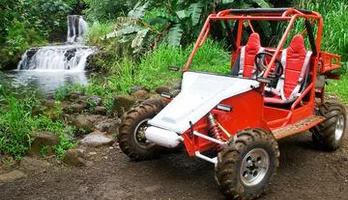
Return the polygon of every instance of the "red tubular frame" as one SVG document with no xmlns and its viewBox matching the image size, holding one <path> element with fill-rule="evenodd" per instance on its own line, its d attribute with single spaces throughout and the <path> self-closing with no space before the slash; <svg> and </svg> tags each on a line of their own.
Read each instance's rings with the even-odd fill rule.
<svg viewBox="0 0 348 200">
<path fill-rule="evenodd" d="M 252 123 L 247 127 L 234 127 L 225 120 L 220 117 L 229 115 L 219 114 L 217 110 L 213 109 L 212 113 L 218 116 L 217 120 L 229 131 L 235 131 L 245 128 L 259 127 L 271 131 L 275 131 L 287 126 L 292 125 L 304 119 L 315 115 L 315 85 L 319 63 L 324 59 L 331 60 L 340 56 L 326 53 L 320 53 L 323 20 L 319 13 L 315 12 L 302 11 L 290 8 L 280 12 L 279 10 L 276 12 L 248 12 L 248 14 L 233 14 L 233 10 L 225 10 L 218 13 L 209 15 L 202 29 L 185 66 L 183 72 L 188 71 L 198 48 L 202 46 L 206 40 L 210 32 L 210 22 L 218 20 L 234 20 L 239 22 L 236 40 L 237 49 L 232 54 L 231 66 L 238 55 L 242 39 L 243 23 L 246 19 L 250 27 L 252 21 L 258 21 L 262 20 L 269 21 L 289 21 L 286 29 L 279 43 L 275 49 L 273 55 L 263 76 L 266 79 L 278 56 L 282 51 L 291 29 L 297 18 L 302 18 L 311 21 L 311 25 L 317 22 L 316 42 L 315 40 L 317 54 L 311 58 L 311 62 L 309 74 L 311 77 L 311 82 L 300 96 L 293 103 L 289 109 L 276 108 L 265 106 L 262 98 L 259 103 L 255 103 L 256 96 L 252 99 L 245 99 L 241 96 L 233 97 L 222 102 L 229 102 L 235 105 L 237 99 L 245 101 L 249 101 L 250 105 L 255 104 L 261 107 L 261 113 L 260 120 L 257 125 Z M 210 148 L 216 144 L 193 137 L 188 133 L 193 130 L 189 130 L 183 134 L 185 145 L 191 157 L 197 151 L 201 152 Z M 204 117 L 194 125 L 194 130 L 199 132 L 209 126 L 208 121 Z M 235 116 L 243 116 L 246 120 L 253 119 L 253 113 L 247 113 L 240 111 L 235 111 L 240 113 Z M 331 65 L 326 69 L 330 70 L 338 67 Z M 261 82 L 261 92 L 264 92 L 264 84 Z M 302 127 L 301 131 L 308 129 L 312 127 Z M 308 94 L 310 99 L 303 100 Z M 236 132 L 229 132 L 233 135 Z M 306 33 L 306 30 L 301 33 Z M 271 117 L 265 115 L 272 115 Z M 229 138 L 223 138 L 226 140 Z"/>
</svg>

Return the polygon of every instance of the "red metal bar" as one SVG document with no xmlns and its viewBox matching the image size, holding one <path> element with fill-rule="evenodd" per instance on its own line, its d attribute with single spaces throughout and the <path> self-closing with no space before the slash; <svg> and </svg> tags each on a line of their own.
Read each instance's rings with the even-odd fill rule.
<svg viewBox="0 0 348 200">
<path fill-rule="evenodd" d="M 195 54 L 201 43 L 203 43 L 205 42 L 201 40 L 204 38 L 207 38 L 203 36 L 206 34 L 207 29 L 211 28 L 210 27 L 210 18 L 211 14 L 207 19 L 202 29 L 194 46 L 194 48 L 189 57 L 184 69 L 183 68 L 183 72 L 187 71 L 189 68 L 191 64 Z M 213 15 L 215 15 L 214 13 Z"/>
<path fill-rule="evenodd" d="M 251 20 L 247 20 L 249 26 L 253 33 L 255 33 L 254 29 L 250 21 Z"/>
<path fill-rule="evenodd" d="M 200 43 L 199 46 L 200 47 L 203 45 L 209 35 L 210 31 L 210 24 L 209 24 L 205 33 L 203 36 L 203 38 L 202 38 Z"/>
<path fill-rule="evenodd" d="M 293 25 L 297 16 L 298 15 L 294 15 L 291 20 L 282 37 L 270 62 L 268 65 L 268 67 L 263 76 L 265 78 L 267 78 L 269 73 L 271 69 L 271 65 L 272 67 L 275 61 L 287 38 L 291 28 Z"/>
<path fill-rule="evenodd" d="M 236 16 L 230 15 L 228 16 L 213 16 L 209 18 L 212 20 L 242 20 L 240 19 L 247 20 L 251 20 L 258 21 L 262 20 L 273 21 L 287 21 L 291 20 L 291 17 L 286 17 L 274 16 L 270 17 L 264 16 Z"/>
<path fill-rule="evenodd" d="M 308 92 L 312 89 L 314 89 L 314 83 L 311 83 L 305 90 L 296 100 L 291 107 L 292 112 L 295 108 L 300 102 Z"/>
</svg>

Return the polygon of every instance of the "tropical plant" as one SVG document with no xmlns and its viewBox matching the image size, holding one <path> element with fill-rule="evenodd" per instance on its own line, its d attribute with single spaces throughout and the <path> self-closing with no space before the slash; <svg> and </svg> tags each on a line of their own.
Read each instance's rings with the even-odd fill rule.
<svg viewBox="0 0 348 200">
<path fill-rule="evenodd" d="M 191 43 L 198 34 L 203 24 L 206 17 L 211 13 L 217 12 L 222 9 L 231 8 L 262 7 L 270 7 L 270 4 L 264 0 L 249 0 L 245 1 L 237 0 L 229 0 L 217 1 L 207 0 L 185 1 L 180 0 L 166 1 L 151 0 L 144 2 L 139 1 L 132 10 L 128 13 L 127 17 L 121 17 L 117 18 L 117 23 L 114 32 L 108 35 L 107 38 L 114 37 L 121 37 L 120 42 L 126 43 L 130 43 L 135 52 L 143 52 L 143 50 L 157 46 L 158 42 L 163 41 L 172 46 L 186 45 Z"/>
</svg>

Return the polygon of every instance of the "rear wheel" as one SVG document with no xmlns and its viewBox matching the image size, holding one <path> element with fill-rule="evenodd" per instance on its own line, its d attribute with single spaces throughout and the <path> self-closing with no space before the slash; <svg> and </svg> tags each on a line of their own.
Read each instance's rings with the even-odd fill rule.
<svg viewBox="0 0 348 200">
<path fill-rule="evenodd" d="M 235 139 L 231 141 L 228 145 L 224 147 L 218 155 L 218 162 L 216 168 L 216 177 L 223 193 L 226 197 L 236 199 L 254 199 L 261 195 L 266 189 L 278 166 L 279 152 L 277 143 L 272 134 L 260 129 L 251 129 L 242 131 L 237 134 Z"/>
<path fill-rule="evenodd" d="M 330 151 L 336 150 L 341 144 L 344 138 L 345 133 L 346 129 L 346 113 L 345 108 L 343 105 L 336 103 L 329 103 L 327 102 L 319 107 L 318 114 L 326 118 L 324 121 L 312 129 L 312 136 L 313 142 L 317 145 Z"/>
<path fill-rule="evenodd" d="M 159 147 L 152 143 L 147 140 L 145 136 L 145 131 L 148 126 L 147 122 L 155 116 L 159 111 L 163 109 L 164 105 L 160 100 L 149 100 L 144 102 L 140 105 L 134 108 L 129 111 L 123 116 L 121 124 L 119 130 L 119 134 L 117 139 L 121 150 L 124 153 L 133 160 L 139 161 L 152 158 L 158 155 Z"/>
</svg>

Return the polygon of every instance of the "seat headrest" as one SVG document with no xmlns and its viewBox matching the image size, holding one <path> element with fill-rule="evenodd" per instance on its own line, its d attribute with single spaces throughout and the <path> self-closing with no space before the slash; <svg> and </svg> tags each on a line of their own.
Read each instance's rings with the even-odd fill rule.
<svg viewBox="0 0 348 200">
<path fill-rule="evenodd" d="M 248 49 L 259 49 L 261 47 L 259 34 L 257 33 L 252 33 L 249 38 L 246 45 Z"/>
<path fill-rule="evenodd" d="M 289 47 L 292 51 L 296 52 L 303 51 L 301 50 L 305 49 L 304 40 L 303 36 L 299 34 L 295 35 L 290 43 Z"/>
</svg>

